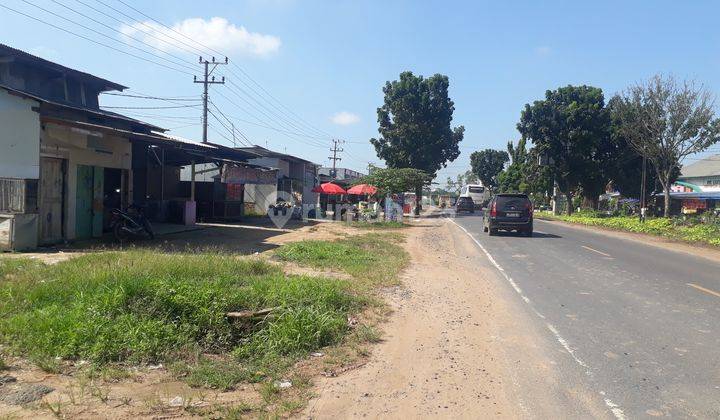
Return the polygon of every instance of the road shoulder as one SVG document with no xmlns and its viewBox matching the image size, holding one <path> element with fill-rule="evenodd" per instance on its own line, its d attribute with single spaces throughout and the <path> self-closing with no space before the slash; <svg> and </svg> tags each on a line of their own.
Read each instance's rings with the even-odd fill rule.
<svg viewBox="0 0 720 420">
<path fill-rule="evenodd" d="M 407 247 L 413 261 L 402 277 L 403 285 L 386 291 L 386 299 L 394 312 L 384 329 L 384 340 L 373 349 L 368 365 L 333 378 L 322 378 L 317 385 L 317 398 L 309 402 L 304 418 L 407 418 L 430 417 L 449 418 L 522 417 L 518 405 L 509 399 L 511 384 L 506 378 L 503 359 L 496 341 L 495 314 L 498 310 L 492 294 L 489 278 L 467 261 L 478 253 L 458 253 L 455 248 L 457 237 L 456 229 L 442 219 L 427 220 L 410 230 Z"/>
</svg>

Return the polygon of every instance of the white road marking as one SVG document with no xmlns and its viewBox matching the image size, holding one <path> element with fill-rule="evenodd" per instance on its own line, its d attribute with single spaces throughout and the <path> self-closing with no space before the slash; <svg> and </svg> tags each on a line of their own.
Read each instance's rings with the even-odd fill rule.
<svg viewBox="0 0 720 420">
<path fill-rule="evenodd" d="M 587 246 L 582 245 L 581 247 L 587 250 L 597 253 L 606 257 L 611 257 L 611 255 L 600 251 Z"/>
<path fill-rule="evenodd" d="M 449 220 L 467 234 L 469 238 L 481 249 L 488 259 L 502 275 L 520 296 L 541 319 L 546 319 L 531 303 L 529 299 L 523 294 L 521 289 L 485 248 L 467 229 L 450 218 Z M 547 328 L 551 331 L 555 338 L 571 357 L 577 363 L 585 369 L 588 376 L 592 375 L 592 373 L 587 365 L 575 355 L 575 350 L 571 348 L 567 341 L 560 334 L 552 324 L 546 323 Z M 604 402 L 617 420 L 625 420 L 626 418 L 623 411 L 620 407 L 607 397 L 605 391 L 598 391 L 604 398 Z M 584 246 L 582 247 L 611 257 L 609 255 L 593 249 Z"/>
</svg>

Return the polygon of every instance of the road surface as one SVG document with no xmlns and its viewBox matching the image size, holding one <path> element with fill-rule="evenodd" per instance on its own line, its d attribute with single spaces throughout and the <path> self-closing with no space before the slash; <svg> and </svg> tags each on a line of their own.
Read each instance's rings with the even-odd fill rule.
<svg viewBox="0 0 720 420">
<path fill-rule="evenodd" d="M 526 313 L 530 324 L 548 343 L 548 348 L 563 355 L 552 354 L 552 369 L 560 378 L 557 395 L 581 395 L 588 400 L 585 405 L 568 402 L 567 417 L 597 417 L 599 413 L 587 411 L 585 407 L 603 407 L 602 416 L 610 418 L 688 417 L 720 418 L 720 262 L 673 250 L 672 246 L 660 247 L 620 237 L 556 223 L 536 220 L 534 237 L 528 238 L 512 233 L 491 237 L 482 231 L 482 215 L 468 215 L 447 219 L 459 225 L 458 235 L 468 234 L 477 242 L 478 258 L 491 262 L 508 291 L 514 295 L 514 309 Z M 523 394 L 522 388 L 533 392 L 519 371 L 520 398 L 527 414 L 542 412 L 542 405 L 548 403 Z M 518 356 L 518 369 L 522 370 L 522 357 Z"/>
</svg>

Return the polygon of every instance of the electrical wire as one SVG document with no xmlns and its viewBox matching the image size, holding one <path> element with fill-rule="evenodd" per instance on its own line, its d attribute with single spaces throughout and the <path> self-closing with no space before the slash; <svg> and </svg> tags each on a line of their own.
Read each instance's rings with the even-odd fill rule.
<svg viewBox="0 0 720 420">
<path fill-rule="evenodd" d="M 109 39 L 114 42 L 116 42 L 134 49 L 177 66 L 192 70 L 193 71 L 195 69 L 183 63 L 174 61 L 158 55 L 154 53 L 126 42 L 120 41 L 113 37 L 89 27 L 45 8 L 35 4 L 27 0 L 19 0 L 29 5 L 45 12 L 60 19 L 64 20 L 98 35 Z M 136 39 L 129 36 L 132 39 L 142 42 L 142 41 Z"/>
<path fill-rule="evenodd" d="M 207 50 L 211 51 L 223 56 L 228 55 L 211 47 L 209 47 L 163 23 L 122 0 L 116 0 L 120 3 L 137 13 L 155 23 Z M 233 62 L 229 63 L 238 69 L 244 75 L 277 103 L 284 108 L 302 123 L 319 133 L 326 135 L 332 138 L 332 135 L 313 126 L 306 121 L 283 104 L 249 75 L 249 74 L 238 65 Z M 247 86 L 242 77 L 240 77 L 230 69 L 227 69 L 229 73 L 234 75 L 237 79 Z M 198 49 L 183 41 L 176 38 L 171 38 L 193 49 Z M 97 0 L 100 4 L 105 4 L 103 1 Z M 126 16 L 126 14 L 110 7 Z M 144 22 L 138 22 L 147 26 Z M 259 93 L 253 89 L 255 93 Z M 150 29 L 155 30 L 155 28 Z"/>
<path fill-rule="evenodd" d="M 120 49 L 115 47 L 90 38 L 41 19 L 12 8 L 0 3 L 0 7 L 43 24 L 51 27 L 74 36 L 121 53 L 162 67 L 171 70 L 188 75 L 192 75 L 192 73 L 187 72 L 152 60 Z"/>
<path fill-rule="evenodd" d="M 140 106 L 101 106 L 101 108 L 106 109 L 126 109 L 149 110 L 169 109 L 190 108 L 196 108 L 200 106 L 200 104 L 196 104 L 194 105 L 185 105 L 163 106 L 146 107 Z"/>
<path fill-rule="evenodd" d="M 172 98 L 151 96 L 139 95 L 120 93 L 104 92 L 100 92 L 100 94 L 111 96 L 125 97 L 152 100 L 158 100 L 171 102 L 174 101 L 202 101 L 202 98 L 184 98 L 176 97 Z"/>
</svg>

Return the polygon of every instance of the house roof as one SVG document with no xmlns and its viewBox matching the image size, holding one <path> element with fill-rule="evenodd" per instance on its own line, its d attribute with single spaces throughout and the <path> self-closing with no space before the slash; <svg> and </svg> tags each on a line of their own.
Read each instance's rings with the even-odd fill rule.
<svg viewBox="0 0 720 420">
<path fill-rule="evenodd" d="M 278 158 L 283 160 L 307 163 L 318 166 L 320 166 L 310 161 L 292 155 L 276 152 L 257 145 L 250 147 L 239 147 L 235 149 L 242 150 L 248 152 L 254 153 L 259 157 L 263 157 Z"/>
<path fill-rule="evenodd" d="M 213 143 L 201 143 L 173 136 L 158 132 L 146 133 L 141 133 L 104 125 L 53 117 L 44 116 L 41 121 L 79 128 L 90 132 L 95 131 L 126 137 L 131 141 L 142 142 L 159 146 L 168 146 L 180 151 L 188 155 L 194 155 L 216 161 L 221 161 L 241 164 L 243 166 L 265 169 L 271 169 L 258 165 L 247 164 L 247 159 L 251 159 L 257 157 L 257 155 L 225 146 Z"/>
<path fill-rule="evenodd" d="M 77 70 L 58 64 L 4 44 L 0 43 L 0 59 L 4 60 L 11 59 L 31 64 L 36 66 L 40 66 L 50 70 L 73 75 L 79 78 L 93 82 L 101 86 L 101 91 L 119 90 L 120 91 L 127 89 L 127 87 L 111 81 Z"/>
<path fill-rule="evenodd" d="M 166 131 L 164 128 L 117 113 L 101 109 L 81 106 L 74 104 L 70 104 L 49 100 L 28 92 L 7 86 L 7 85 L 0 83 L 0 88 L 7 91 L 12 94 L 31 99 L 60 108 L 74 110 L 83 112 L 99 116 L 111 118 L 120 120 L 147 127 L 155 131 Z"/>
<path fill-rule="evenodd" d="M 681 171 L 680 179 L 689 178 L 693 178 L 715 176 L 720 176 L 720 154 L 709 156 L 683 167 Z"/>
</svg>

